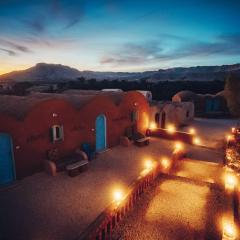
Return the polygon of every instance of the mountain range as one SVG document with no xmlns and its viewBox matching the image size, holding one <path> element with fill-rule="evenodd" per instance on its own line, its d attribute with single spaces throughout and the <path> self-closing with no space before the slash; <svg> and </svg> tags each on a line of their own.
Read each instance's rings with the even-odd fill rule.
<svg viewBox="0 0 240 240">
<path fill-rule="evenodd" d="M 82 77 L 86 79 L 107 80 L 126 80 L 131 81 L 144 79 L 151 82 L 164 81 L 177 81 L 182 80 L 201 81 L 224 80 L 229 73 L 233 72 L 240 75 L 240 64 L 227 65 L 217 66 L 207 66 L 185 67 L 181 67 L 165 69 L 160 69 L 155 71 L 135 72 L 109 72 L 87 71 L 81 71 L 75 68 L 59 64 L 38 63 L 34 66 L 25 70 L 15 71 L 1 75 L 0 76 L 0 81 L 50 81 L 54 82 L 57 81 L 76 80 Z"/>
</svg>

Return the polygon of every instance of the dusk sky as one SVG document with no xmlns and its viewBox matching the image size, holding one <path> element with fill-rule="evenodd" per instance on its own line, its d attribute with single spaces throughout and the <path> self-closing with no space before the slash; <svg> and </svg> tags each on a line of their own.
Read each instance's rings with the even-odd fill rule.
<svg viewBox="0 0 240 240">
<path fill-rule="evenodd" d="M 14 70 L 24 69 L 32 66 L 39 62 L 58 63 L 84 70 L 113 71 L 140 71 L 181 66 L 214 65 L 240 63 L 240 0 L 198 0 L 194 1 L 174 0 L 143 1 L 127 0 L 74 0 L 70 1 L 64 0 L 29 0 L 0 0 L 0 74 Z"/>
</svg>

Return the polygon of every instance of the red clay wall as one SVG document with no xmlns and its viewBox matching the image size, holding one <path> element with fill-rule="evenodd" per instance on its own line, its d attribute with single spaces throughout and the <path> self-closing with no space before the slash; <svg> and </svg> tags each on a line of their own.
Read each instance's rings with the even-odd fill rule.
<svg viewBox="0 0 240 240">
<path fill-rule="evenodd" d="M 16 169 L 17 179 L 21 178 L 43 169 L 43 161 L 46 157 L 47 150 L 58 147 L 61 157 L 80 147 L 83 142 L 88 142 L 95 146 L 95 120 L 98 115 L 103 114 L 106 116 L 107 126 L 107 146 L 111 147 L 119 143 L 120 136 L 124 134 L 125 128 L 132 125 L 131 118 L 131 113 L 134 109 L 139 111 L 139 118 L 137 125 L 140 131 L 145 132 L 148 126 L 148 121 L 149 107 L 147 102 L 143 95 L 137 92 L 128 92 L 123 98 L 118 106 L 113 102 L 110 96 L 97 96 L 78 110 L 70 103 L 66 101 L 53 99 L 39 103 L 30 111 L 22 121 L 16 120 L 15 118 L 6 116 L 0 116 L 0 132 L 4 132 L 10 134 L 13 140 L 13 146 Z M 50 128 L 54 125 L 64 125 L 64 141 L 52 143 L 50 136 Z M 53 116 L 54 112 L 57 116 Z"/>
</svg>

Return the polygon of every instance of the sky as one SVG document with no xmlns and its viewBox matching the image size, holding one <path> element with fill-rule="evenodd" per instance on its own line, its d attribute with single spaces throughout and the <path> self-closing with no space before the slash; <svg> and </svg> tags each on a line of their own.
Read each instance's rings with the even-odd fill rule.
<svg viewBox="0 0 240 240">
<path fill-rule="evenodd" d="M 240 0 L 234 0 L 144 0 L 30 0 L 0 0 L 0 74 L 15 70 L 21 70 L 32 66 L 40 62 L 64 64 L 82 70 L 105 71 L 141 71 L 154 70 L 162 68 L 197 66 L 198 65 L 218 65 L 240 63 Z"/>
</svg>

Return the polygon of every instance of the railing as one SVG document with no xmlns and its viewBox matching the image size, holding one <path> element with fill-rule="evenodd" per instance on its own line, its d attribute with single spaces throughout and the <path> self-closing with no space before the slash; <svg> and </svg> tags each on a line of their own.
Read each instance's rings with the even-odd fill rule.
<svg viewBox="0 0 240 240">
<path fill-rule="evenodd" d="M 124 198 L 119 205 L 114 202 L 109 206 L 96 218 L 94 222 L 90 224 L 84 232 L 83 231 L 78 240 L 87 240 L 85 239 L 94 240 L 104 240 L 111 239 L 112 231 L 114 228 L 129 211 L 132 210 L 140 196 L 144 193 L 144 190 L 148 188 L 154 181 L 159 174 L 163 172 L 165 173 L 170 171 L 176 161 L 180 160 L 184 157 L 185 153 L 181 151 L 174 151 L 171 158 L 171 166 L 166 170 L 158 163 L 151 169 L 146 171 L 145 174 L 141 174 L 139 178 L 130 185 L 129 190 Z"/>
</svg>

